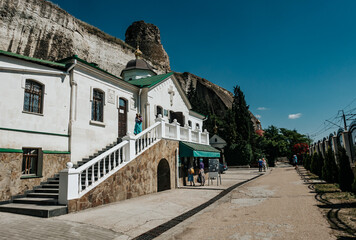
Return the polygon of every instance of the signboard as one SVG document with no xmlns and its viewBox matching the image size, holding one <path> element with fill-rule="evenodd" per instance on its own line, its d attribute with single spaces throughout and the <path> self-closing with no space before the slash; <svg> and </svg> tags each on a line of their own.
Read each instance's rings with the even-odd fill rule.
<svg viewBox="0 0 356 240">
<path fill-rule="evenodd" d="M 218 177 L 219 169 L 219 159 L 209 159 L 209 178 L 216 178 Z"/>
</svg>

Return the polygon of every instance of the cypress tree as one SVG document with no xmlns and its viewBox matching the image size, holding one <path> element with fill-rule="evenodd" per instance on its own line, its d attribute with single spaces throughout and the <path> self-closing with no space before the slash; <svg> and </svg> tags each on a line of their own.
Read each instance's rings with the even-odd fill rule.
<svg viewBox="0 0 356 240">
<path fill-rule="evenodd" d="M 254 130 L 248 105 L 246 104 L 245 97 L 239 86 L 234 86 L 234 99 L 232 109 L 236 130 L 236 145 L 234 151 L 236 155 L 238 162 L 241 165 L 250 164 L 253 155 L 252 150 L 252 145 Z"/>
<path fill-rule="evenodd" d="M 330 183 L 333 183 L 338 182 L 338 168 L 335 161 L 334 155 L 330 147 L 329 147 L 324 159 L 324 164 L 322 170 L 322 178 L 326 181 Z"/>
<path fill-rule="evenodd" d="M 341 190 L 344 191 L 352 191 L 352 184 L 354 180 L 354 176 L 350 165 L 349 159 L 344 148 L 341 148 L 338 153 L 339 167 L 339 185 Z"/>
<path fill-rule="evenodd" d="M 319 159 L 318 153 L 314 153 L 311 159 L 310 170 L 312 173 L 317 174 L 318 170 L 317 171 L 318 167 L 318 157 Z"/>
</svg>

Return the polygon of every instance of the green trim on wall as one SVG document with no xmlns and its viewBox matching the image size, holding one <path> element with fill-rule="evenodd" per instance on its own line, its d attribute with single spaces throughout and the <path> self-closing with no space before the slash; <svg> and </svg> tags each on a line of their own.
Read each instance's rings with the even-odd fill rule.
<svg viewBox="0 0 356 240">
<path fill-rule="evenodd" d="M 56 151 L 46 150 L 41 151 L 45 154 L 70 154 L 70 152 L 68 151 Z"/>
<path fill-rule="evenodd" d="M 0 152 L 9 153 L 23 153 L 23 150 L 21 149 L 14 149 L 4 148 L 0 148 Z"/>
<path fill-rule="evenodd" d="M 20 129 L 16 129 L 4 128 L 0 127 L 0 130 L 14 131 L 19 132 L 31 133 L 36 134 L 53 135 L 54 136 L 69 137 L 69 135 L 65 134 L 61 134 L 53 133 L 45 132 L 33 131 Z"/>
</svg>

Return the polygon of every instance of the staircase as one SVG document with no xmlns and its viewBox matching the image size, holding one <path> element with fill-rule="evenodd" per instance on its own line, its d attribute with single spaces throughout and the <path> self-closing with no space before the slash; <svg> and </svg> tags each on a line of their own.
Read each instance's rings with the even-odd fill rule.
<svg viewBox="0 0 356 240">
<path fill-rule="evenodd" d="M 59 174 L 57 174 L 52 178 L 48 178 L 46 182 L 42 182 L 39 186 L 34 187 L 33 190 L 27 191 L 26 190 L 25 195 L 19 196 L 14 196 L 11 202 L 6 204 L 0 205 L 0 212 L 6 212 L 27 215 L 46 218 L 67 214 L 67 205 L 58 205 L 59 185 Z M 108 150 L 122 141 L 122 139 L 118 137 L 117 141 L 107 146 L 98 152 L 88 158 L 84 158 L 83 160 L 78 162 L 76 168 L 81 166 L 102 153 Z M 81 179 L 83 187 L 85 184 L 85 176 Z M 107 162 L 110 160 L 106 160 L 106 164 L 110 164 Z M 97 180 L 97 176 L 95 176 L 95 180 Z M 101 172 L 104 175 L 103 169 Z M 91 171 L 90 169 L 90 177 L 91 175 Z M 105 173 L 109 170 L 105 171 Z"/>
<path fill-rule="evenodd" d="M 39 186 L 34 187 L 34 189 L 25 193 L 25 196 L 15 196 L 11 203 L 0 205 L 0 211 L 5 212 L 21 214 L 46 218 L 62 215 L 67 213 L 67 206 L 59 205 L 58 203 L 59 181 L 59 174 L 57 174 L 52 178 L 47 179 L 47 182 L 44 182 Z"/>
</svg>

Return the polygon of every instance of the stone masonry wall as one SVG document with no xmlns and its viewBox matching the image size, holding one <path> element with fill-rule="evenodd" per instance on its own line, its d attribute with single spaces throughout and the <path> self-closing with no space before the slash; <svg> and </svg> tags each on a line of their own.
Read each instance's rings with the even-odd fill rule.
<svg viewBox="0 0 356 240">
<path fill-rule="evenodd" d="M 178 141 L 161 140 L 123 168 L 111 176 L 105 181 L 79 199 L 70 200 L 68 203 L 68 212 L 73 212 L 114 202 L 132 198 L 143 195 L 157 192 L 157 171 L 158 165 L 161 159 L 165 159 L 168 161 L 170 169 L 170 175 L 171 189 L 176 187 L 176 150 L 179 145 Z"/>
<path fill-rule="evenodd" d="M 16 195 L 23 194 L 27 190 L 32 190 L 33 187 L 39 185 L 48 178 L 52 177 L 57 173 L 66 167 L 66 163 L 70 161 L 70 154 L 43 154 L 43 160 L 42 177 L 37 178 L 33 178 L 21 179 L 22 161 L 23 153 L 0 153 L 0 201 L 6 201 L 11 200 L 11 197 Z"/>
</svg>

